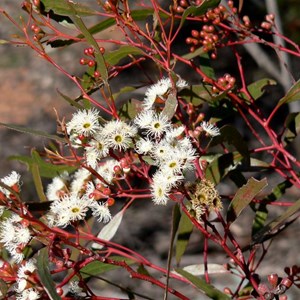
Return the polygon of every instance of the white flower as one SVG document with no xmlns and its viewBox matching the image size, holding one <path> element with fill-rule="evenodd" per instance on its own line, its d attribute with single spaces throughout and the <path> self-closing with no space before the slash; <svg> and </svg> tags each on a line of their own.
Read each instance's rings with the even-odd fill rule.
<svg viewBox="0 0 300 300">
<path fill-rule="evenodd" d="M 97 133 L 99 134 L 95 134 L 93 138 L 85 148 L 86 157 L 86 161 L 88 165 L 94 168 L 96 167 L 98 161 L 102 158 L 107 156 L 109 152 L 109 146 L 107 141 L 107 137 L 103 134 L 101 133 Z"/>
<path fill-rule="evenodd" d="M 55 226 L 59 226 L 64 227 L 75 221 L 79 221 L 84 219 L 89 208 L 91 204 L 91 200 L 86 197 L 79 197 L 75 194 L 71 194 L 69 195 L 65 195 L 59 200 L 52 202 L 50 208 L 50 216 L 49 214 L 48 219 L 50 218 L 50 224 L 55 224 Z M 53 217 L 54 223 L 51 219 Z"/>
<path fill-rule="evenodd" d="M 14 186 L 14 190 L 18 191 L 19 193 L 20 189 L 20 177 L 22 176 L 15 171 L 12 171 L 10 174 L 1 179 L 1 182 L 8 186 L 8 187 L 13 188 Z M 7 189 L 0 187 L 0 191 L 6 195 L 8 197 L 9 197 L 11 193 Z"/>
<path fill-rule="evenodd" d="M 24 248 L 31 238 L 31 233 L 28 227 L 27 227 L 21 222 L 22 218 L 16 214 L 14 214 L 9 218 L 4 219 L 0 224 L 0 243 L 3 243 L 5 248 L 6 248 L 16 262 L 21 262 L 24 256 L 20 251 L 20 249 Z"/>
<path fill-rule="evenodd" d="M 94 134 L 100 129 L 99 118 L 99 112 L 95 109 L 91 109 L 87 110 L 81 110 L 74 113 L 72 118 L 71 121 L 66 124 L 68 134 L 74 133 L 88 137 L 88 136 L 92 136 Z"/>
<path fill-rule="evenodd" d="M 80 297 L 81 296 L 85 296 L 83 295 L 83 291 L 82 289 L 79 285 L 79 281 L 75 280 L 74 280 L 70 282 L 69 287 L 69 291 L 70 293 Z"/>
<path fill-rule="evenodd" d="M 172 88 L 172 83 L 170 79 L 171 78 L 163 78 L 156 83 L 152 85 L 147 89 L 145 95 L 144 102 L 143 104 L 146 110 L 151 109 L 152 106 L 157 98 L 162 98 L 166 95 L 170 88 Z M 181 89 L 188 86 L 187 82 L 179 78 L 176 83 L 176 88 Z"/>
<path fill-rule="evenodd" d="M 0 218 L 4 212 L 6 208 L 5 206 L 0 205 Z"/>
<path fill-rule="evenodd" d="M 218 127 L 217 127 L 212 124 L 208 123 L 205 121 L 203 121 L 200 125 L 202 128 L 209 136 L 214 137 L 220 135 L 220 131 Z"/>
<path fill-rule="evenodd" d="M 169 174 L 180 174 L 181 172 L 182 167 L 182 163 L 179 157 L 172 156 L 172 157 L 167 160 L 163 161 L 160 166 L 160 169 L 163 170 L 164 173 Z"/>
<path fill-rule="evenodd" d="M 34 288 L 31 288 L 24 290 L 21 294 L 16 297 L 16 300 L 35 300 L 40 299 L 41 296 L 38 291 Z"/>
<path fill-rule="evenodd" d="M 158 114 L 151 110 L 147 110 L 149 111 L 144 111 L 140 114 L 139 114 L 135 120 L 135 122 L 140 128 L 145 130 L 147 135 L 148 136 L 156 138 L 160 137 L 171 128 L 171 124 L 168 119 L 166 115 L 162 114 Z"/>
<path fill-rule="evenodd" d="M 27 280 L 30 275 L 30 274 L 34 272 L 36 268 L 36 263 L 35 259 L 30 259 L 23 265 L 19 267 L 17 274 L 17 284 L 15 288 L 15 289 L 17 293 L 21 293 L 25 290 L 28 283 Z"/>
<path fill-rule="evenodd" d="M 97 173 L 108 183 L 110 184 L 114 178 L 115 176 L 114 167 L 116 166 L 120 166 L 118 161 L 114 159 L 109 159 L 106 161 L 96 169 Z M 96 178 L 96 183 L 100 182 L 103 183 L 100 179 Z"/>
<path fill-rule="evenodd" d="M 134 126 L 130 125 L 125 122 L 121 120 L 114 120 L 107 122 L 103 128 L 102 133 L 106 136 L 108 136 L 114 133 L 116 133 L 122 131 L 126 136 L 131 137 L 135 136 L 137 132 L 137 128 Z"/>
<path fill-rule="evenodd" d="M 69 174 L 67 172 L 63 172 L 61 175 L 53 178 L 51 183 L 47 186 L 47 190 L 46 195 L 48 199 L 48 200 L 52 201 L 57 200 L 61 197 L 63 191 L 66 191 L 66 183 L 69 178 Z"/>
<path fill-rule="evenodd" d="M 155 204 L 162 205 L 166 205 L 169 198 L 170 189 L 171 189 L 170 185 L 164 180 L 165 181 L 153 181 L 153 183 L 151 185 L 152 200 Z"/>
<path fill-rule="evenodd" d="M 129 148 L 130 144 L 132 141 L 131 137 L 127 135 L 125 130 L 120 130 L 120 131 L 112 133 L 111 135 L 107 137 L 107 140 L 109 147 L 115 150 L 125 150 Z"/>
<path fill-rule="evenodd" d="M 92 211 L 93 211 L 93 215 L 98 218 L 98 222 L 108 223 L 111 219 L 111 214 L 107 205 L 106 204 L 102 204 L 95 201 L 94 201 L 91 207 Z"/>
<path fill-rule="evenodd" d="M 165 160 L 169 157 L 170 153 L 172 153 L 174 149 L 173 148 L 166 140 L 162 140 L 161 142 L 155 145 L 151 153 L 151 155 L 159 165 L 160 163 L 160 162 Z"/>
<path fill-rule="evenodd" d="M 168 188 L 175 187 L 184 179 L 184 176 L 181 174 L 173 174 L 169 172 L 167 174 L 164 170 L 160 169 L 154 174 L 153 179 L 154 184 L 156 184 L 160 182 L 164 182 L 162 183 L 168 187 Z"/>
<path fill-rule="evenodd" d="M 17 273 L 18 278 L 28 278 L 29 275 L 27 274 L 33 273 L 36 269 L 36 260 L 34 259 L 30 259 L 26 261 L 24 265 L 20 266 Z"/>
<path fill-rule="evenodd" d="M 185 128 L 184 126 L 180 126 L 175 128 L 169 128 L 171 129 L 166 132 L 166 134 L 165 139 L 168 140 L 172 140 L 178 137 L 184 133 Z"/>
<path fill-rule="evenodd" d="M 154 146 L 154 145 L 150 139 L 146 138 L 144 139 L 142 138 L 136 142 L 135 149 L 138 154 L 146 154 L 152 151 Z"/>
<path fill-rule="evenodd" d="M 84 168 L 80 168 L 75 172 L 74 177 L 70 185 L 70 190 L 72 194 L 83 194 L 81 193 L 85 190 L 85 186 L 91 177 L 92 174 L 86 169 Z"/>
</svg>

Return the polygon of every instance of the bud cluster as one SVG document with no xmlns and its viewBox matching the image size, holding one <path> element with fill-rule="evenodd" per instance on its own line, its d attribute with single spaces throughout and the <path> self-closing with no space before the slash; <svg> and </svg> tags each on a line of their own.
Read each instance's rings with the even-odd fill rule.
<svg viewBox="0 0 300 300">
<path fill-rule="evenodd" d="M 229 74 L 226 74 L 222 77 L 218 78 L 217 82 L 217 86 L 219 86 L 223 88 L 222 90 L 215 86 L 212 87 L 212 91 L 215 93 L 219 93 L 225 90 L 225 91 L 229 91 L 230 90 L 234 87 L 236 80 L 236 79 Z"/>
<path fill-rule="evenodd" d="M 79 62 L 80 62 L 81 65 L 86 65 L 91 68 L 95 68 L 94 74 L 93 74 L 95 78 L 96 78 L 100 77 L 100 73 L 97 69 L 97 64 L 95 58 L 95 50 L 93 47 L 89 47 L 84 49 L 84 53 L 86 57 L 82 57 Z M 103 54 L 105 53 L 105 49 L 104 47 L 100 47 L 100 51 L 102 55 Z"/>
</svg>

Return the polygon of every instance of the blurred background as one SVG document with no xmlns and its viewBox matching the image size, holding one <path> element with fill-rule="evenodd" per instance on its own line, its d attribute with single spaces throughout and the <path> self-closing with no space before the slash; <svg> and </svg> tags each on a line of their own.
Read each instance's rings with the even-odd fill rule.
<svg viewBox="0 0 300 300">
<path fill-rule="evenodd" d="M 58 95 L 57 90 L 70 97 L 74 98 L 79 95 L 79 91 L 74 84 L 50 64 L 39 57 L 31 49 L 4 44 L 0 48 L 0 122 L 20 125 L 50 133 L 56 133 L 56 120 L 54 107 L 61 118 L 65 116 L 67 121 L 75 110 Z M 151 202 L 144 201 L 133 206 L 125 216 L 124 223 L 114 240 L 141 253 L 158 264 L 165 265 L 168 249 L 172 204 L 165 207 L 153 206 Z M 26 166 L 18 162 L 7 159 L 12 155 L 29 155 L 32 148 L 42 149 L 49 142 L 41 138 L 9 130 L 0 126 L 0 178 L 15 170 L 22 174 L 23 188 L 22 193 L 24 200 L 29 201 L 36 197 L 35 191 L 29 188 L 32 184 L 32 179 L 27 171 Z M 274 240 L 270 251 L 261 265 L 260 271 L 262 276 L 278 272 L 279 276 L 284 276 L 283 269 L 286 265 L 300 264 L 299 247 L 299 221 L 296 221 L 291 227 Z M 299 44 L 300 36 L 299 0 L 277 0 L 284 34 Z M 71 74 L 82 75 L 85 70 L 78 62 L 83 55 L 83 48 L 78 46 L 72 46 L 65 49 L 50 49 L 53 59 L 60 65 L 65 66 Z M 263 19 L 267 11 L 266 2 L 262 0 L 249 0 L 244 2 L 242 13 L 248 15 L 253 23 L 259 24 Z M 193 233 L 187 254 L 182 261 L 182 265 L 202 263 L 202 236 L 198 233 Z M 263 68 L 259 67 L 255 58 L 244 48 L 245 59 L 243 60 L 249 79 L 249 83 L 264 77 L 273 77 Z M 249 226 L 252 222 L 253 215 L 252 211 L 245 211 L 241 222 L 234 224 L 234 230 L 242 244 L 249 242 Z M 1 0 L 0 8 L 16 19 L 22 14 L 27 21 L 27 14 L 21 10 L 22 1 L 14 0 Z M 215 69 L 222 75 L 227 72 L 232 73 L 233 55 L 227 50 L 222 52 L 222 62 L 218 61 Z M 9 39 L 18 30 L 0 13 L 0 39 Z M 271 88 L 267 96 L 270 101 L 276 101 L 282 97 L 286 88 L 283 83 Z M 140 290 L 154 299 L 159 299 L 161 291 L 153 289 L 149 283 L 143 282 L 139 286 Z M 223 263 L 226 259 L 217 247 L 211 244 L 210 251 L 211 263 Z M 300 64 L 299 59 L 289 58 L 292 73 L 297 80 L 300 76 Z M 121 86 L 134 74 L 124 74 L 112 83 L 115 89 Z M 112 272 L 111 278 L 117 278 L 121 281 L 122 275 L 129 287 L 132 283 L 126 273 Z M 193 83 L 197 79 L 189 77 L 189 70 L 180 69 L 180 76 L 189 82 Z M 299 290 L 292 288 L 289 293 L 289 299 L 297 300 L 300 296 Z M 186 295 L 192 299 L 205 299 L 198 292 L 188 291 Z M 300 197 L 299 190 L 291 189 L 288 197 L 294 200 Z M 276 64 L 276 57 L 272 51 L 267 51 L 266 55 Z M 118 33 L 110 31 L 102 33 L 103 37 Z M 220 187 L 225 194 L 229 192 L 226 184 Z M 101 288 L 104 294 L 108 286 L 103 282 Z M 81 2 L 96 5 L 96 1 L 86 1 Z M 272 212 L 274 217 L 280 214 L 280 210 Z M 182 41 L 178 40 L 178 47 L 182 47 Z M 143 99 L 143 95 L 134 95 L 139 99 Z M 184 33 L 190 33 L 190 28 L 186 28 Z M 94 19 L 86 20 L 92 24 Z M 132 223 L 133 218 L 137 223 Z M 145 212 L 151 210 L 150 214 Z"/>
</svg>

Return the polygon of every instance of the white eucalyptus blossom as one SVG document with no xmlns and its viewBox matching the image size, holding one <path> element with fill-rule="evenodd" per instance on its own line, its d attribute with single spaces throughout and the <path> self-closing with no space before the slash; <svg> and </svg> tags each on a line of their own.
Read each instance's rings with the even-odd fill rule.
<svg viewBox="0 0 300 300">
<path fill-rule="evenodd" d="M 88 110 L 80 110 L 73 114 L 71 121 L 66 124 L 66 126 L 68 134 L 74 133 L 78 135 L 82 135 L 87 137 L 92 136 L 98 131 L 100 130 L 99 117 L 99 112 L 95 109 L 90 109 Z"/>
<path fill-rule="evenodd" d="M 206 132 L 209 136 L 214 137 L 220 135 L 220 131 L 218 127 L 205 121 L 204 121 L 199 125 L 203 128 L 201 129 Z"/>
</svg>

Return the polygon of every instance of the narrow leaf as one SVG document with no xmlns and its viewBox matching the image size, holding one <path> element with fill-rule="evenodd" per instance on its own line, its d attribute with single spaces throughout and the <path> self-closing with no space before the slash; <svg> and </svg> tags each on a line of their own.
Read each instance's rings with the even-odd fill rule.
<svg viewBox="0 0 300 300">
<path fill-rule="evenodd" d="M 257 210 L 255 214 L 255 216 L 252 227 L 252 237 L 256 235 L 263 227 L 265 223 L 268 216 L 268 211 L 266 207 L 266 204 L 261 204 Z"/>
<path fill-rule="evenodd" d="M 265 92 L 265 87 L 268 86 L 272 85 L 276 85 L 277 83 L 275 80 L 267 78 L 263 78 L 247 86 L 247 88 L 252 97 L 256 100 L 260 98 Z"/>
<path fill-rule="evenodd" d="M 278 105 L 278 106 L 282 106 L 281 105 L 300 100 L 300 80 L 298 80 L 290 89 L 284 97 L 279 100 Z"/>
<path fill-rule="evenodd" d="M 212 140 L 209 145 L 210 147 L 226 142 L 230 145 L 234 146 L 234 147 L 243 157 L 243 162 L 247 164 L 248 166 L 250 163 L 250 159 L 248 147 L 242 136 L 239 132 L 236 127 L 230 125 L 226 125 L 219 129 L 221 134 L 213 139 Z"/>
<path fill-rule="evenodd" d="M 120 266 L 101 262 L 99 261 L 94 261 L 83 267 L 80 271 L 81 276 L 85 279 L 96 276 L 100 274 L 106 273 L 106 272 L 120 268 Z M 120 261 L 124 262 L 129 265 L 133 264 L 136 262 L 133 260 L 125 257 L 119 256 L 112 256 L 108 258 L 111 259 L 115 261 Z"/>
<path fill-rule="evenodd" d="M 37 271 L 40 278 L 40 281 L 43 285 L 43 287 L 51 300 L 57 300 L 62 299 L 56 292 L 56 290 L 55 285 L 50 273 L 49 266 L 49 259 L 48 261 L 49 255 L 46 247 L 45 247 L 39 251 L 37 258 Z"/>
<path fill-rule="evenodd" d="M 285 143 L 291 143 L 300 132 L 300 113 L 298 112 L 296 113 L 290 113 L 287 117 L 285 121 L 284 126 L 286 129 L 283 136 L 284 138 Z"/>
<path fill-rule="evenodd" d="M 193 265 L 190 265 L 183 268 L 183 270 L 195 276 L 201 276 L 205 275 L 206 270 L 206 266 L 203 264 L 197 264 Z M 217 274 L 229 273 L 229 271 L 223 266 L 225 265 L 215 264 L 207 264 L 207 271 L 210 275 Z"/>
<path fill-rule="evenodd" d="M 77 168 L 76 166 L 56 165 L 52 165 L 54 164 L 47 163 L 41 159 L 38 162 L 40 176 L 43 177 L 48 178 L 52 178 L 57 176 L 65 171 L 70 173 L 76 170 Z M 36 163 L 32 157 L 23 156 L 19 156 L 15 155 L 17 156 L 10 156 L 9 159 L 12 160 L 16 160 L 26 165 L 30 169 L 33 164 Z"/>
<path fill-rule="evenodd" d="M 216 155 L 212 162 L 209 164 L 205 172 L 206 178 L 212 182 L 216 185 L 231 171 L 237 168 L 237 167 L 241 162 L 243 160 L 243 156 L 239 153 L 238 152 L 234 152 L 232 153 L 228 153 L 221 155 Z M 203 157 L 200 158 L 203 159 Z"/>
<path fill-rule="evenodd" d="M 62 93 L 58 90 L 57 91 L 61 97 L 65 100 L 72 106 L 76 107 L 78 109 L 83 109 L 85 108 L 76 101 L 70 98 Z"/>
<path fill-rule="evenodd" d="M 45 12 L 49 12 L 52 11 L 57 14 L 60 15 L 64 15 L 69 16 L 73 15 L 73 11 L 67 3 L 71 1 L 59 0 L 41 0 L 42 5 Z M 85 5 L 78 3 L 76 3 L 72 2 L 72 6 L 74 10 L 75 10 L 77 15 L 82 16 L 89 16 L 98 14 L 98 12 Z"/>
<path fill-rule="evenodd" d="M 7 294 L 7 292 L 9 287 L 7 283 L 2 279 L 0 279 L 0 299 L 5 299 L 5 297 Z M 2 272 L 2 276 L 4 277 L 6 275 L 4 271 L 5 270 L 0 271 Z M 8 272 L 7 276 L 11 275 Z"/>
<path fill-rule="evenodd" d="M 103 31 L 115 25 L 117 23 L 116 22 L 115 18 L 108 18 L 104 20 L 89 28 L 88 31 L 93 35 Z M 138 21 L 142 21 L 146 20 L 147 17 L 152 15 L 153 13 L 153 9 L 146 9 L 142 10 L 135 10 L 131 11 L 131 16 L 133 20 Z M 79 41 L 80 40 L 76 40 L 72 39 L 73 40 L 57 40 L 49 42 L 47 43 L 53 47 L 62 47 L 68 45 L 70 45 Z M 165 18 L 167 18 L 167 15 L 162 12 L 160 12 L 160 17 Z M 79 34 L 76 38 L 81 39 L 85 36 L 83 34 Z"/>
<path fill-rule="evenodd" d="M 121 211 L 115 215 L 108 224 L 104 226 L 97 236 L 100 239 L 104 240 L 109 241 L 113 238 L 117 231 L 121 223 L 123 216 L 124 211 Z M 104 246 L 97 243 L 93 243 L 92 246 L 93 249 L 102 249 Z"/>
<path fill-rule="evenodd" d="M 104 53 L 104 58 L 107 63 L 111 65 L 115 65 L 119 63 L 121 59 L 122 59 L 130 55 L 144 55 L 144 52 L 140 49 L 136 47 L 132 46 L 121 46 L 120 48 L 114 51 L 111 51 L 105 54 Z"/>
<path fill-rule="evenodd" d="M 39 168 L 37 164 L 35 163 L 33 163 L 31 167 L 31 170 L 35 187 L 39 198 L 41 202 L 46 202 L 47 200 L 46 196 L 45 196 L 41 179 L 39 172 Z"/>
<path fill-rule="evenodd" d="M 265 178 L 260 181 L 257 180 L 253 178 L 250 178 L 247 182 L 247 184 L 243 185 L 237 192 L 231 202 L 228 209 L 227 216 L 227 222 L 230 223 L 234 222 L 238 217 L 243 210 L 248 206 L 253 199 L 261 190 L 267 186 L 267 182 L 266 178 Z"/>
<path fill-rule="evenodd" d="M 176 260 L 177 264 L 179 264 L 182 256 L 184 254 L 189 241 L 190 236 L 193 230 L 193 224 L 186 214 L 184 212 L 181 216 L 177 235 L 176 250 Z"/>
<path fill-rule="evenodd" d="M 126 120 L 130 119 L 131 121 L 137 114 L 141 107 L 141 102 L 137 100 L 133 99 L 130 100 L 125 102 L 123 106 L 121 108 L 119 114 L 120 115 L 122 119 Z"/>
<path fill-rule="evenodd" d="M 124 86 L 126 87 L 122 87 L 118 92 L 114 93 L 112 97 L 114 98 L 112 99 L 116 99 L 114 100 L 118 99 L 118 96 L 119 98 L 122 94 L 129 93 L 136 90 L 136 88 L 131 86 Z"/>
<path fill-rule="evenodd" d="M 137 272 L 140 274 L 148 276 L 151 276 L 149 272 L 147 270 L 143 264 L 139 265 L 139 267 L 137 268 Z"/>
<path fill-rule="evenodd" d="M 167 98 L 166 103 L 165 101 L 165 106 L 162 112 L 168 119 L 169 120 L 171 120 L 175 113 L 178 105 L 178 102 L 176 96 L 176 92 L 171 91 Z"/>
<path fill-rule="evenodd" d="M 14 124 L 9 124 L 1 123 L 0 121 L 0 125 L 4 126 L 9 129 L 24 133 L 42 137 L 45 138 L 55 140 L 58 142 L 64 143 L 66 142 L 64 138 L 61 138 L 55 135 L 52 135 L 45 132 L 33 129 L 22 127 L 24 126 L 12 125 Z"/>
<path fill-rule="evenodd" d="M 253 236 L 253 240 L 252 245 L 255 244 L 260 243 L 274 236 L 279 232 L 281 231 L 294 221 L 294 220 L 300 216 L 299 214 L 291 220 L 289 222 L 288 219 L 290 218 L 297 212 L 300 210 L 300 199 L 297 200 L 297 201 L 282 214 L 278 217 L 276 218 L 264 227 L 257 233 Z"/>
<path fill-rule="evenodd" d="M 209 284 L 204 280 L 197 277 L 184 270 L 180 269 L 175 269 L 175 271 L 187 279 L 211 299 L 218 300 L 230 300 L 231 298 L 210 284 Z"/>
</svg>

